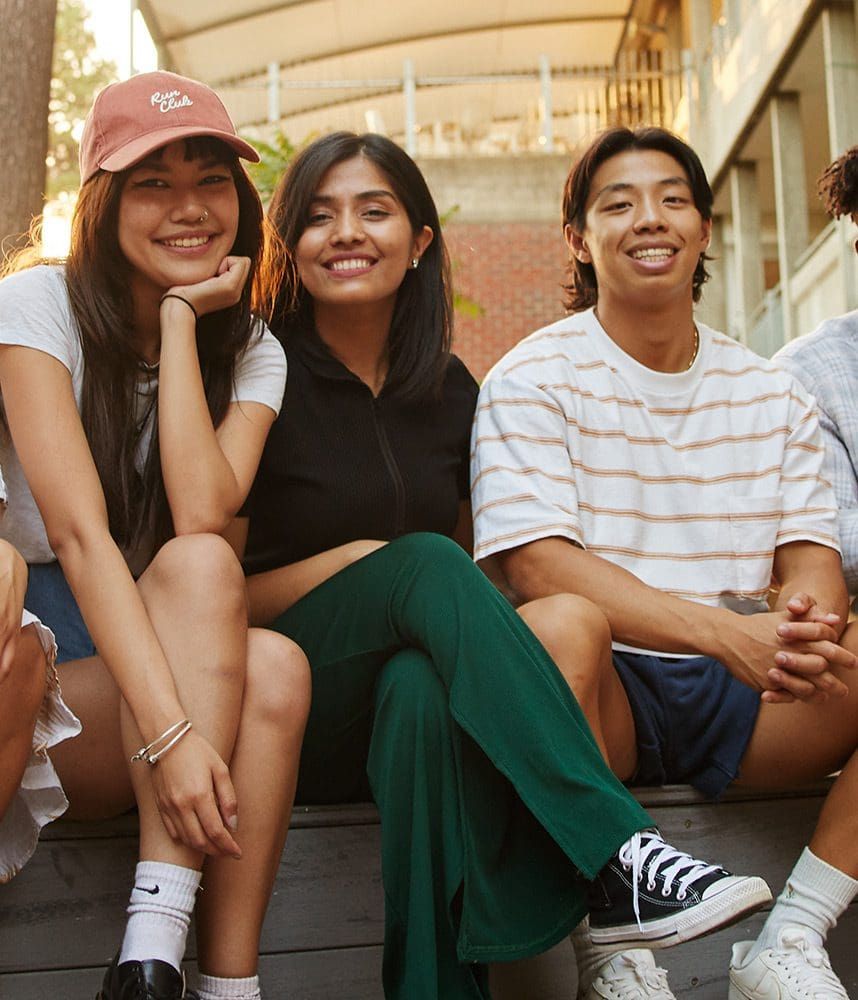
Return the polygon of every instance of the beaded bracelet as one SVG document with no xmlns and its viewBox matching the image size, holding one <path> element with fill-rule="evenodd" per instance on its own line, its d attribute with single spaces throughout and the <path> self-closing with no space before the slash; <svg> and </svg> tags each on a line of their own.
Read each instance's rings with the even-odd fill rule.
<svg viewBox="0 0 858 1000">
<path fill-rule="evenodd" d="M 132 762 L 143 761 L 154 767 L 162 756 L 175 746 L 192 728 L 192 724 L 189 719 L 184 719 L 170 727 L 148 745 L 141 748 L 129 758 Z M 163 743 L 154 753 L 153 748 Z"/>
</svg>

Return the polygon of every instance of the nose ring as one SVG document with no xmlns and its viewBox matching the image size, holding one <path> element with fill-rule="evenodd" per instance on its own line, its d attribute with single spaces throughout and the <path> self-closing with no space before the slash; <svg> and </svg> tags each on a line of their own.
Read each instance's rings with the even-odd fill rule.
<svg viewBox="0 0 858 1000">
<path fill-rule="evenodd" d="M 206 210 L 204 210 L 198 220 L 199 223 L 204 223 L 209 217 L 209 212 Z"/>
</svg>

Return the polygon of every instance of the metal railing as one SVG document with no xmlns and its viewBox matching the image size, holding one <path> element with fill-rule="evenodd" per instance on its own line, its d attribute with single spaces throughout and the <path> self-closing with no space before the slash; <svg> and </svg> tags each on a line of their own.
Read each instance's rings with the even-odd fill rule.
<svg viewBox="0 0 858 1000">
<path fill-rule="evenodd" d="M 612 124 L 656 124 L 675 129 L 681 118 L 687 76 L 679 51 L 622 52 L 612 66 L 554 67 L 544 55 L 532 69 L 507 73 L 475 74 L 461 73 L 425 74 L 410 60 L 405 61 L 401 76 L 369 79 L 320 79 L 292 78 L 275 63 L 270 64 L 266 80 L 245 81 L 231 89 L 238 103 L 243 92 L 258 99 L 260 88 L 267 92 L 267 118 L 246 123 L 261 130 L 275 125 L 298 141 L 302 136 L 290 135 L 290 123 L 326 114 L 341 127 L 386 131 L 413 155 L 428 156 L 467 155 L 497 155 L 527 151 L 569 151 L 585 136 Z M 440 114 L 424 108 L 425 104 L 437 108 L 444 93 L 454 94 L 457 112 L 473 107 L 483 110 L 492 103 L 485 96 L 493 88 L 504 98 L 495 103 L 503 107 L 504 114 Z"/>
</svg>

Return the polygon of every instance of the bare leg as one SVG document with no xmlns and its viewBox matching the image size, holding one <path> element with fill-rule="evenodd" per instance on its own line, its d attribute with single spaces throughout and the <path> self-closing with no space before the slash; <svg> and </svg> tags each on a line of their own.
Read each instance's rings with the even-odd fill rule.
<svg viewBox="0 0 858 1000">
<path fill-rule="evenodd" d="M 237 730 L 245 678 L 247 647 L 246 608 L 243 577 L 237 560 L 225 540 L 213 535 L 189 535 L 172 539 L 159 552 L 139 581 L 141 595 L 174 677 L 181 703 L 196 730 L 210 743 L 226 763 L 231 758 Z M 155 799 L 148 766 L 137 764 L 129 768 L 140 817 L 140 858 L 200 870 L 203 858 L 200 852 L 172 839 L 163 824 Z M 124 753 L 128 759 L 143 741 L 124 702 L 121 714 Z"/>
<path fill-rule="evenodd" d="M 248 635 L 247 676 L 237 738 L 230 766 L 240 809 L 237 837 L 243 852 L 242 860 L 218 857 L 207 859 L 197 909 L 197 938 L 200 969 L 210 975 L 225 977 L 248 977 L 256 973 L 259 935 L 285 841 L 296 784 L 300 752 L 310 701 L 310 673 L 306 657 L 293 642 L 275 633 L 252 628 Z"/>
<path fill-rule="evenodd" d="M 847 671 L 834 671 L 849 688 L 847 697 L 817 704 L 797 703 L 782 705 L 762 705 L 754 732 L 742 762 L 738 784 L 762 787 L 788 787 L 816 780 L 843 768 L 826 801 L 810 846 L 815 855 L 852 877 L 858 877 L 858 811 L 854 808 L 858 797 L 858 761 L 855 754 L 858 741 L 858 677 Z M 842 643 L 854 651 L 858 646 L 858 633 L 853 625 L 844 632 Z"/>
<path fill-rule="evenodd" d="M 241 862 L 219 858 L 210 860 L 206 875 L 207 890 L 200 918 L 200 954 L 207 973 L 229 977 L 252 975 L 257 965 L 258 936 L 285 838 L 309 700 L 309 668 L 302 653 L 285 637 L 247 628 L 244 580 L 232 551 L 217 536 L 188 536 L 171 541 L 161 550 L 140 581 L 141 595 L 174 674 L 182 703 L 195 725 L 229 764 L 239 803 Z M 114 682 L 100 659 L 94 658 L 60 666 L 64 697 L 84 724 L 84 733 L 52 754 L 77 817 L 96 818 L 125 810 L 137 799 L 140 815 L 141 859 L 163 861 L 187 868 L 201 868 L 204 856 L 169 838 L 154 801 L 149 772 L 145 766 L 128 767 L 128 757 L 141 743 Z M 120 710 L 125 717 L 120 734 Z"/>
<path fill-rule="evenodd" d="M 634 722 L 626 693 L 612 662 L 610 626 L 604 614 L 589 600 L 575 595 L 557 594 L 530 602 L 520 607 L 519 613 L 539 639 L 565 678 L 585 715 L 603 755 L 614 773 L 622 780 L 629 780 L 637 768 L 637 751 Z"/>
<path fill-rule="evenodd" d="M 10 671 L 0 683 L 0 819 L 3 816 L 18 788 L 32 750 L 33 731 L 46 688 L 46 667 L 45 654 L 33 624 L 21 630 Z"/>
<path fill-rule="evenodd" d="M 51 759 L 57 769 L 70 804 L 67 817 L 79 820 L 96 820 L 118 815 L 135 805 L 128 769 L 128 761 L 122 749 L 119 718 L 121 698 L 113 678 L 100 658 L 94 657 L 61 664 L 57 667 L 64 701 L 81 721 L 82 733 L 51 750 Z"/>
</svg>

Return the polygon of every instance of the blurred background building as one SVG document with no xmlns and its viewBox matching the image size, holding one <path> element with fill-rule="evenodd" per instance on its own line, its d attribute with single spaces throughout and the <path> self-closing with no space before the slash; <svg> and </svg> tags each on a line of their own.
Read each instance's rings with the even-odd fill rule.
<svg viewBox="0 0 858 1000">
<path fill-rule="evenodd" d="M 386 132 L 421 163 L 446 222 L 462 302 L 457 322 L 457 350 L 478 377 L 521 336 L 563 314 L 559 285 L 566 256 L 559 215 L 561 188 L 577 145 L 606 124 L 660 123 L 686 136 L 700 153 L 716 193 L 716 259 L 700 316 L 768 355 L 787 339 L 810 330 L 824 317 L 858 306 L 858 269 L 847 222 L 831 223 L 815 196 L 815 180 L 829 161 L 858 140 L 858 0 L 436 0 L 423 4 L 390 4 L 361 0 L 135 0 L 163 67 L 207 81 L 221 93 L 244 134 L 277 148 L 338 128 Z"/>
</svg>

